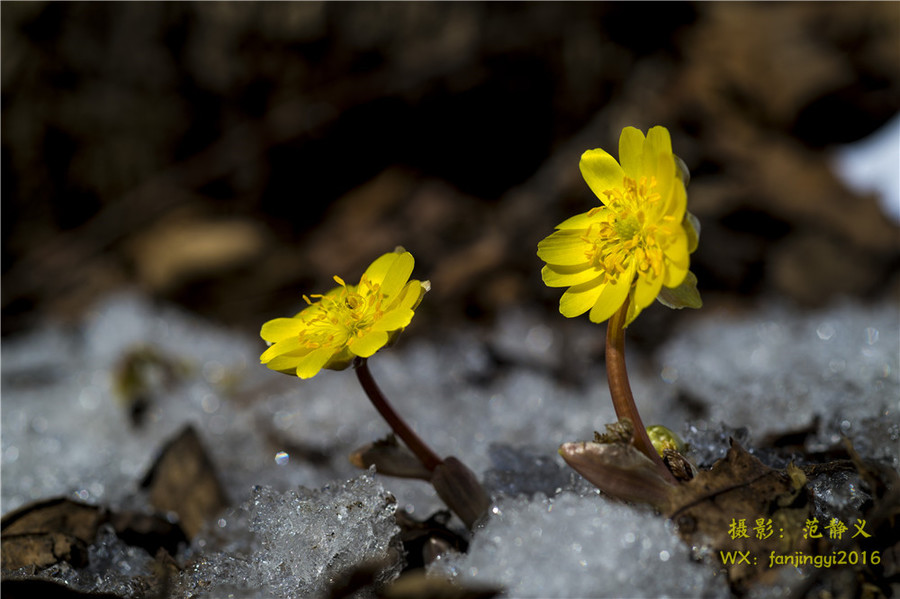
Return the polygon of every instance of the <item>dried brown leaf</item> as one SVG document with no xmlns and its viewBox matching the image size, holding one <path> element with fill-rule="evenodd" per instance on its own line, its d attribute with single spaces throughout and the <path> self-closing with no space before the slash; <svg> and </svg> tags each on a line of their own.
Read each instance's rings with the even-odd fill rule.
<svg viewBox="0 0 900 599">
<path fill-rule="evenodd" d="M 785 555 L 800 551 L 808 554 L 814 552 L 815 543 L 802 537 L 802 532 L 806 521 L 810 516 L 805 487 L 806 477 L 800 469 L 790 466 L 783 471 L 769 468 L 734 441 L 725 458 L 716 462 L 711 470 L 699 472 L 691 481 L 678 485 L 671 494 L 669 507 L 664 511 L 674 521 L 683 540 L 690 546 L 709 547 L 715 551 L 714 559 L 726 568 L 733 588 L 741 591 L 753 582 L 759 582 L 774 573 L 769 564 L 770 553 Z M 766 538 L 759 538 L 754 531 L 758 519 L 772 522 L 772 534 Z M 746 524 L 746 536 L 733 534 L 732 524 L 742 521 Z M 727 555 L 739 556 L 731 563 L 725 563 Z"/>
<path fill-rule="evenodd" d="M 143 480 L 142 486 L 149 489 L 151 503 L 158 511 L 178 513 L 182 528 L 189 539 L 198 533 L 206 522 L 218 515 L 229 503 L 212 464 L 195 430 L 189 426 L 168 444 Z"/>
</svg>

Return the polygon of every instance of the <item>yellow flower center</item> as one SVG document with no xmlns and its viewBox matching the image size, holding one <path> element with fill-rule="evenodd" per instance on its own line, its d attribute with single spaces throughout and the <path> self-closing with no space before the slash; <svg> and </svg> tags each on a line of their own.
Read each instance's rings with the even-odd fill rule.
<svg viewBox="0 0 900 599">
<path fill-rule="evenodd" d="M 303 296 L 305 301 L 316 309 L 306 322 L 308 328 L 300 333 L 300 337 L 306 347 L 313 349 L 330 345 L 334 343 L 343 344 L 351 335 L 361 336 L 384 315 L 382 308 L 384 297 L 379 284 L 370 282 L 364 275 L 357 287 L 348 286 L 339 276 L 333 278 L 342 288 L 339 294 L 335 296 L 311 295 L 318 301 L 314 302 L 307 296 Z"/>
<path fill-rule="evenodd" d="M 642 177 L 639 182 L 625 176 L 621 189 L 609 189 L 603 193 L 607 198 L 606 205 L 592 209 L 590 215 L 603 214 L 605 219 L 590 226 L 582 238 L 588 245 L 585 255 L 592 266 L 603 271 L 604 282 L 613 282 L 634 263 L 638 273 L 647 276 L 661 276 L 663 271 L 663 252 L 673 232 L 667 217 L 662 215 L 663 208 L 660 194 L 653 190 L 658 185 L 655 177 Z"/>
<path fill-rule="evenodd" d="M 613 228 L 620 239 L 625 240 L 631 240 L 641 231 L 641 224 L 636 216 L 632 215 L 625 216 L 627 217 L 616 220 L 612 223 Z"/>
</svg>

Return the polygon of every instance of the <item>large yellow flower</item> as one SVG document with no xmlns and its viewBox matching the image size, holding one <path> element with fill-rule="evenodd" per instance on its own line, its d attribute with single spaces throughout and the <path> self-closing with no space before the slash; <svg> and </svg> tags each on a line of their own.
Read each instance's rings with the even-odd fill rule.
<svg viewBox="0 0 900 599">
<path fill-rule="evenodd" d="M 693 286 L 696 280 L 689 272 L 689 255 L 696 247 L 697 235 L 692 217 L 686 213 L 686 189 L 672 150 L 669 131 L 658 126 L 650 129 L 646 137 L 637 129 L 627 126 L 621 133 L 619 144 L 620 163 L 602 149 L 589 150 L 582 155 L 579 167 L 587 183 L 603 204 L 558 224 L 556 231 L 538 244 L 538 255 L 546 264 L 542 270 L 543 281 L 550 287 L 568 287 L 560 301 L 560 312 L 567 317 L 576 317 L 590 310 L 590 320 L 597 323 L 607 320 L 629 299 L 626 326 L 666 288 L 691 287 L 686 292 L 674 294 L 679 299 L 664 303 L 673 307 L 699 307 L 699 296 Z"/>
<path fill-rule="evenodd" d="M 338 370 L 346 368 L 355 357 L 367 358 L 390 342 L 409 324 L 422 297 L 429 287 L 428 281 L 409 280 L 414 266 L 414 257 L 400 247 L 393 252 L 383 255 L 374 261 L 363 274 L 358 285 L 348 285 L 338 276 L 333 277 L 339 286 L 323 295 L 303 296 L 309 306 L 291 318 L 278 318 L 265 323 L 261 330 L 261 337 L 272 345 L 259 358 L 268 368 L 303 378 L 311 378 L 323 368 Z"/>
</svg>

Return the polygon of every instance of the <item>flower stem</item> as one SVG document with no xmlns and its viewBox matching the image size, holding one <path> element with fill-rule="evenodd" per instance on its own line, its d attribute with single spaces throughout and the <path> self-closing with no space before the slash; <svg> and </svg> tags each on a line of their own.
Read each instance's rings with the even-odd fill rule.
<svg viewBox="0 0 900 599">
<path fill-rule="evenodd" d="M 360 383 L 374 406 L 391 427 L 394 432 L 418 458 L 428 470 L 432 471 L 443 462 L 407 424 L 394 410 L 380 390 L 372 376 L 365 358 L 357 358 L 355 370 Z"/>
<path fill-rule="evenodd" d="M 653 461 L 654 461 L 666 479 L 672 482 L 676 482 L 674 477 L 665 465 L 653 446 L 647 433 L 636 406 L 630 386 L 625 363 L 625 336 L 624 326 L 627 315 L 629 299 L 628 296 L 621 307 L 608 322 L 606 345 L 606 363 L 609 387 L 616 414 L 618 419 L 626 418 L 630 419 L 634 427 L 634 446 Z"/>
</svg>

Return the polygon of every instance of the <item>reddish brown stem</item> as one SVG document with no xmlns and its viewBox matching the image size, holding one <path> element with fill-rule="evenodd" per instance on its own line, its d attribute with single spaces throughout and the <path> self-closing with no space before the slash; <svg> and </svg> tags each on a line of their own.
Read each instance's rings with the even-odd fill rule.
<svg viewBox="0 0 900 599">
<path fill-rule="evenodd" d="M 430 472 L 443 462 L 406 423 L 394 410 L 382 393 L 373 378 L 364 357 L 357 360 L 355 371 L 362 386 L 372 403 L 394 432 L 418 458 Z"/>
<path fill-rule="evenodd" d="M 630 386 L 625 363 L 625 337 L 624 326 L 627 315 L 629 299 L 627 297 L 624 303 L 608 322 L 606 345 L 606 362 L 609 388 L 616 414 L 618 419 L 626 418 L 630 419 L 634 427 L 634 446 L 655 462 L 666 479 L 674 483 L 676 480 L 657 453 L 650 440 L 636 406 Z"/>
</svg>

